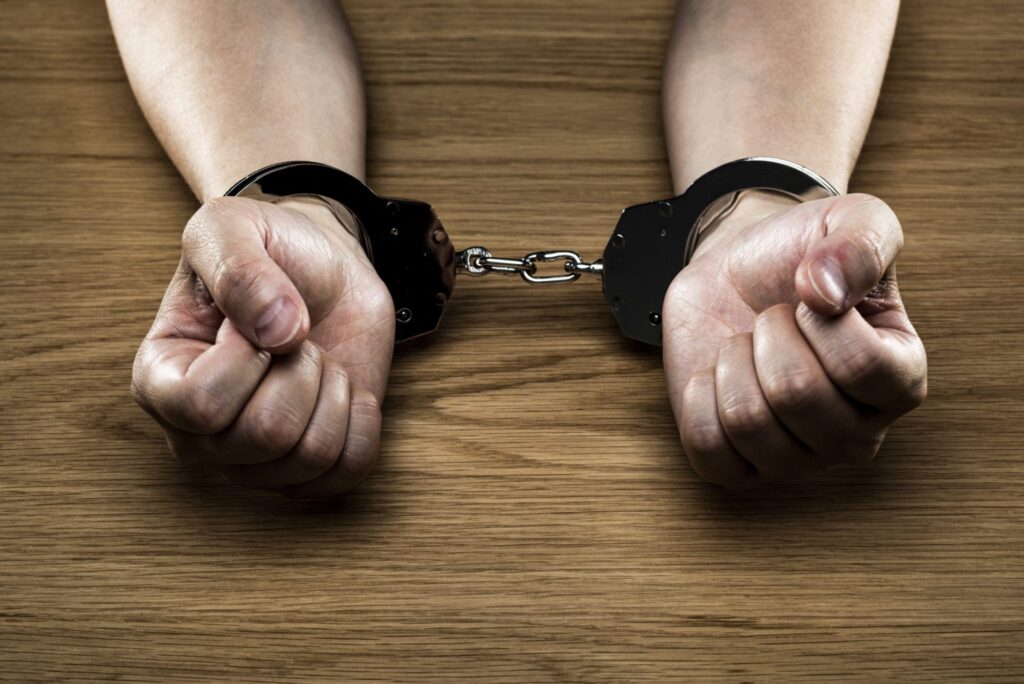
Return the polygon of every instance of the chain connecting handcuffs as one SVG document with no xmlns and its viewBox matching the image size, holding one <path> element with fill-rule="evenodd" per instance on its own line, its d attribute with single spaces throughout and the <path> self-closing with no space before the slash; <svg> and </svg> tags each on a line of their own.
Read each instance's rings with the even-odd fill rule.
<svg viewBox="0 0 1024 684">
<path fill-rule="evenodd" d="M 670 199 L 635 205 L 624 209 L 600 259 L 587 263 L 574 250 L 537 251 L 520 258 L 499 258 L 483 247 L 475 246 L 456 252 L 444 228 L 429 203 L 379 196 L 356 178 L 336 168 L 313 162 L 285 162 L 262 168 L 236 183 L 226 195 L 271 199 L 297 195 L 318 196 L 340 203 L 358 222 L 364 248 L 391 295 L 395 307 L 397 343 L 436 330 L 454 287 L 457 272 L 479 277 L 492 273 L 518 275 L 528 283 L 540 284 L 577 281 L 584 273 L 599 277 L 615 320 L 626 337 L 653 345 L 661 345 L 662 301 L 674 276 L 689 262 L 703 229 L 730 208 L 744 190 L 770 190 L 804 201 L 840 194 L 828 181 L 798 164 L 774 158 L 754 157 L 727 163 L 701 176 L 682 194 Z M 560 261 L 564 272 L 541 275 L 537 264 Z"/>
</svg>

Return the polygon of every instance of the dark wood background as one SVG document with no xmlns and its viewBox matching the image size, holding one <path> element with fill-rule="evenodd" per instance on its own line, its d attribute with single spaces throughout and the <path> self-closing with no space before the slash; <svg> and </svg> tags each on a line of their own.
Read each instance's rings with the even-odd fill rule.
<svg viewBox="0 0 1024 684">
<path fill-rule="evenodd" d="M 895 426 L 875 466 L 833 472 L 811 483 L 736 497 L 699 483 L 684 461 L 668 406 L 659 358 L 622 342 L 593 280 L 548 290 L 506 280 L 461 282 L 442 330 L 427 343 L 399 351 L 388 398 L 382 462 L 368 483 L 341 503 L 299 503 L 237 490 L 171 460 L 157 427 L 128 398 L 131 361 L 177 260 L 180 230 L 196 205 L 148 130 L 127 86 L 101 3 L 24 1 L 0 3 L 0 679 L 15 681 L 504 681 L 629 682 L 682 680 L 1004 680 L 1024 680 L 1024 557 L 1022 183 L 1024 176 L 1024 12 L 1019 2 L 906 1 L 885 86 L 853 188 L 885 197 L 901 215 L 909 238 L 899 271 L 908 305 L 930 352 L 931 394 L 925 406 Z M 469 1 L 347 1 L 365 61 L 372 113 L 370 182 L 382 192 L 427 199 L 439 210 L 459 246 L 482 242 L 502 253 L 568 247 L 596 257 L 623 206 L 671 194 L 659 123 L 659 71 L 672 8 L 668 0 Z"/>
</svg>

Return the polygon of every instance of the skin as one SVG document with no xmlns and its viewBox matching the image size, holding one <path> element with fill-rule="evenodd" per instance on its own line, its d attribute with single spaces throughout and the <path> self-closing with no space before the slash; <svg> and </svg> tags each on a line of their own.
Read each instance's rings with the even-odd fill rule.
<svg viewBox="0 0 1024 684">
<path fill-rule="evenodd" d="M 893 211 L 879 198 L 856 194 L 799 204 L 771 193 L 745 192 L 735 210 L 703 234 L 690 265 L 674 279 L 664 302 L 664 361 L 669 392 L 684 449 L 695 471 L 704 479 L 734 489 L 747 489 L 763 482 L 800 480 L 836 463 L 864 463 L 874 458 L 891 422 L 922 402 L 926 393 L 926 355 L 901 300 L 892 264 L 903 245 L 902 228 Z M 681 2 L 666 59 L 663 95 L 666 136 L 676 190 L 681 191 L 703 173 L 727 161 L 748 156 L 774 156 L 795 161 L 821 173 L 840 189 L 846 188 L 877 100 L 899 3 L 887 0 L 811 4 L 777 0 L 773 2 Z"/>
<path fill-rule="evenodd" d="M 164 429 L 172 452 L 186 462 L 211 465 L 237 484 L 297 496 L 328 496 L 347 491 L 365 477 L 378 456 L 381 414 L 394 337 L 394 310 L 389 296 L 347 224 L 314 199 L 290 199 L 275 203 L 219 196 L 236 180 L 265 165 L 286 160 L 318 160 L 363 178 L 365 141 L 364 95 L 358 56 L 345 18 L 334 0 L 177 0 L 172 3 L 108 0 L 112 26 L 136 98 L 164 148 L 203 204 L 184 229 L 182 258 L 136 359 L 132 395 Z M 700 241 L 693 263 L 675 279 L 665 302 L 665 368 L 684 448 L 699 475 L 728 487 L 745 488 L 764 481 L 802 477 L 835 462 L 870 460 L 891 421 L 924 398 L 925 353 L 904 311 L 890 266 L 903 243 L 899 222 L 881 200 L 854 195 L 798 206 L 768 194 L 750 193 Z M 896 1 L 719 3 L 681 1 L 665 67 L 664 96 L 666 135 L 675 186 L 680 191 L 702 173 L 732 159 L 755 155 L 784 157 L 814 169 L 845 189 L 874 107 L 895 22 Z"/>
<path fill-rule="evenodd" d="M 185 462 L 209 464 L 242 486 L 278 491 L 289 496 L 329 496 L 349 490 L 368 473 L 377 458 L 381 413 L 394 340 L 394 311 L 390 297 L 351 231 L 318 201 L 291 199 L 277 204 L 219 196 L 239 178 L 270 163 L 296 159 L 319 161 L 364 176 L 364 95 L 358 58 L 347 23 L 337 3 L 328 1 L 180 0 L 165 3 L 136 0 L 111 0 L 107 7 L 129 79 L 145 115 L 170 156 L 203 204 L 184 229 L 182 259 L 135 361 L 132 388 L 135 399 L 163 426 L 172 452 Z"/>
<path fill-rule="evenodd" d="M 232 481 L 250 488 L 269 489 L 293 496 L 328 496 L 348 490 L 368 474 L 377 457 L 383 400 L 394 339 L 394 310 L 389 294 L 354 237 L 327 214 L 296 201 L 274 204 L 239 198 L 213 198 L 190 219 L 183 236 L 183 255 L 155 320 L 136 357 L 132 386 L 134 398 L 163 426 L 172 453 L 185 462 L 211 464 Z M 282 298 L 291 301 L 300 314 L 292 330 L 281 336 L 274 325 L 268 340 L 257 322 L 281 309 Z"/>
</svg>

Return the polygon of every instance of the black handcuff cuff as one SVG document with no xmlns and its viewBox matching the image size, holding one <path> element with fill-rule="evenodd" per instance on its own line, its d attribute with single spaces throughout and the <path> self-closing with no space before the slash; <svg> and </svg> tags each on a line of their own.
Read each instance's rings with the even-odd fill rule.
<svg viewBox="0 0 1024 684">
<path fill-rule="evenodd" d="M 418 201 L 379 196 L 352 175 L 324 164 L 302 161 L 278 163 L 259 170 L 238 181 L 225 195 L 271 200 L 297 195 L 316 196 L 340 203 L 357 220 L 363 246 L 395 303 L 396 343 L 435 331 L 454 288 L 457 272 L 479 277 L 489 273 L 516 274 L 531 283 L 569 282 L 589 273 L 602 278 L 603 291 L 623 336 L 652 345 L 661 345 L 662 303 L 671 281 L 689 262 L 702 231 L 732 206 L 744 190 L 769 190 L 803 201 L 840 194 L 827 180 L 798 164 L 774 158 L 752 157 L 724 164 L 699 177 L 686 191 L 674 198 L 631 206 L 624 209 L 600 259 L 590 264 L 569 250 L 536 252 L 519 259 L 498 258 L 482 247 L 473 247 L 457 252 L 431 205 Z M 538 275 L 538 262 L 562 262 L 565 273 Z"/>
</svg>

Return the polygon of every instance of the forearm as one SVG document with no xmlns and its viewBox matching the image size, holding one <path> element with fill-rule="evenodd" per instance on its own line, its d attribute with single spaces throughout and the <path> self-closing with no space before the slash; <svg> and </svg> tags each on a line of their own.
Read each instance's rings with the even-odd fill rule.
<svg viewBox="0 0 1024 684">
<path fill-rule="evenodd" d="M 791 0 L 720 2 L 709 0 L 680 0 L 665 65 L 663 100 L 666 139 L 676 192 L 681 192 L 701 174 L 727 161 L 750 156 L 776 156 L 808 166 L 844 191 L 863 142 L 877 99 L 896 22 L 898 0 L 834 0 L 812 3 Z"/>
<path fill-rule="evenodd" d="M 107 0 L 111 21 L 130 82 L 146 117 L 174 163 L 201 201 L 223 194 L 232 183 L 253 170 L 275 162 L 297 159 L 317 161 L 339 167 L 360 178 L 364 176 L 365 132 L 364 96 L 358 55 L 344 15 L 334 0 L 299 2 L 264 0 L 176 0 L 172 2 L 146 2 L 139 0 Z"/>
</svg>

